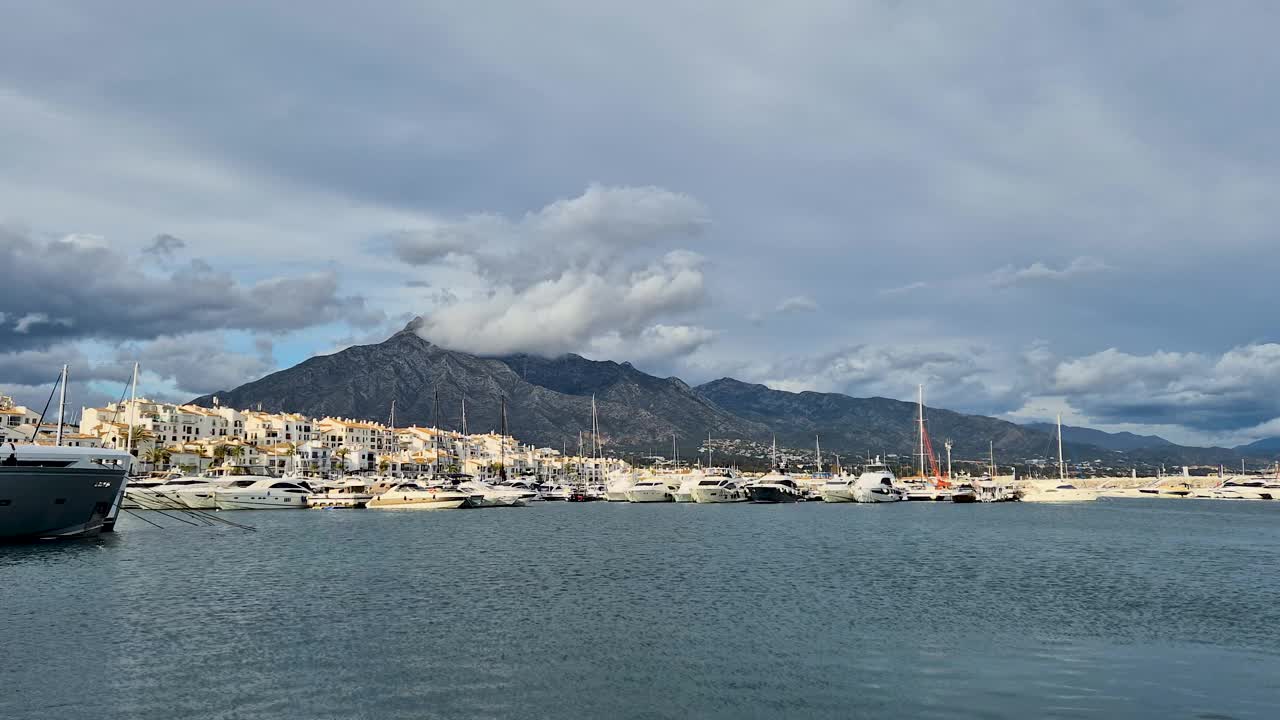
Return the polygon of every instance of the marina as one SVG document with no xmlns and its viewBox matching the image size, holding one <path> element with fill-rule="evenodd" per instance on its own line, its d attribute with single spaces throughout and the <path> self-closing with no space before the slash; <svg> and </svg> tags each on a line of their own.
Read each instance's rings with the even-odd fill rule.
<svg viewBox="0 0 1280 720">
<path fill-rule="evenodd" d="M 21 693 L 0 693 L 0 717 L 198 718 L 224 707 L 262 718 L 741 717 L 1200 717 L 1270 718 L 1280 697 L 1274 671 L 1280 637 L 1277 509 L 1265 503 L 1105 498 L 1082 504 L 979 504 L 961 508 L 941 503 L 753 505 L 535 503 L 526 510 L 437 512 L 363 511 L 226 513 L 257 528 L 252 534 L 226 525 L 155 527 L 125 515 L 118 533 L 83 542 L 0 547 L 0 636 L 5 637 L 4 676 Z M 359 673 L 359 693 L 334 689 L 332 677 Z"/>
</svg>

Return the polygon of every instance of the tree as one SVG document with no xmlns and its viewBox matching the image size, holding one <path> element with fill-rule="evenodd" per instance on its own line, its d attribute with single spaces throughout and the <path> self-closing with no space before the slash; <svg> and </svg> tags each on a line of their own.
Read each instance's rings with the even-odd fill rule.
<svg viewBox="0 0 1280 720">
<path fill-rule="evenodd" d="M 334 451 L 333 455 L 339 459 L 341 467 L 345 470 L 346 465 L 345 461 L 350 452 L 348 448 L 344 447 L 341 447 Z"/>
<path fill-rule="evenodd" d="M 213 448 L 212 456 L 216 463 L 221 464 L 223 463 L 228 455 L 228 446 L 220 444 Z"/>
<path fill-rule="evenodd" d="M 389 461 L 384 459 L 378 463 L 378 468 L 381 473 L 386 473 L 389 469 L 391 465 Z"/>
<path fill-rule="evenodd" d="M 134 425 L 132 431 L 132 435 L 134 446 L 137 447 L 144 443 L 154 441 L 155 435 L 143 425 Z M 127 428 L 125 438 L 127 441 L 128 433 Z"/>
<path fill-rule="evenodd" d="M 242 457 L 245 453 L 244 445 L 231 445 L 226 447 L 226 456 L 234 458 Z"/>
<path fill-rule="evenodd" d="M 169 449 L 162 447 L 157 447 L 146 451 L 143 455 L 144 461 L 150 464 L 154 469 L 158 466 L 167 465 L 172 457 L 172 453 Z"/>
</svg>

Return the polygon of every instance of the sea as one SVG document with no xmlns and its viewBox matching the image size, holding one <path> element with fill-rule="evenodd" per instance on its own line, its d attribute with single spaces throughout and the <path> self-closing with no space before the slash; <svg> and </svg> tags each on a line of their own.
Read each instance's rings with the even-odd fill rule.
<svg viewBox="0 0 1280 720">
<path fill-rule="evenodd" d="M 315 510 L 222 512 L 221 517 L 255 529 L 187 523 L 151 512 L 124 518 L 117 534 L 86 541 L 0 547 L 0 719 L 331 718 L 1275 718 L 1280 716 L 1280 503 L 1133 498 L 1069 505 L 900 503 L 892 505 L 658 505 L 539 503 L 526 508 L 444 511 Z"/>
</svg>

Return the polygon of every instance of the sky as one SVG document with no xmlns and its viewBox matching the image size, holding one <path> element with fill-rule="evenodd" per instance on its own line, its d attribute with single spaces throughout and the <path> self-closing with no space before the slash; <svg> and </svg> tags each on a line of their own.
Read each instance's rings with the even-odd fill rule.
<svg viewBox="0 0 1280 720">
<path fill-rule="evenodd" d="M 1280 338 L 1272 315 L 1280 299 L 1280 148 L 1274 130 L 1280 99 L 1268 86 L 1280 67 L 1275 3 L 1089 2 L 544 2 L 63 2 L 5 4 L 0 31 L 0 392 L 41 406 L 61 364 L 69 363 L 80 405 L 117 397 L 136 359 L 147 395 L 179 399 L 233 387 L 316 354 L 383 339 L 420 314 L 427 340 L 473 353 L 579 353 L 698 383 L 726 375 L 775 387 L 913 399 L 921 382 L 931 404 L 1020 421 L 1051 419 L 1106 429 L 1157 433 L 1177 442 L 1230 445 L 1280 433 Z"/>
</svg>

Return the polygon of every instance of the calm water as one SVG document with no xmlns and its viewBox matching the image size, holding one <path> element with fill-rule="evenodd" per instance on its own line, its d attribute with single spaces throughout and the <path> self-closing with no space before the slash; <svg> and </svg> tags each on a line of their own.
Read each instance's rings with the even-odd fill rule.
<svg viewBox="0 0 1280 720">
<path fill-rule="evenodd" d="M 1071 506 L 900 504 L 896 506 L 545 504 L 524 509 L 442 512 L 331 511 L 227 513 L 258 528 L 256 533 L 166 523 L 164 531 L 128 519 L 117 537 L 71 544 L 0 548 L 0 718 L 338 718 L 1029 717 L 1272 718 L 1280 701 L 1280 504 L 1135 499 Z"/>
</svg>

